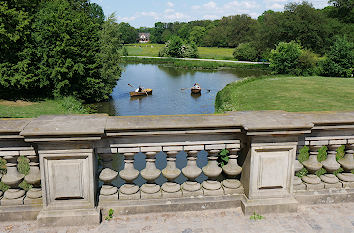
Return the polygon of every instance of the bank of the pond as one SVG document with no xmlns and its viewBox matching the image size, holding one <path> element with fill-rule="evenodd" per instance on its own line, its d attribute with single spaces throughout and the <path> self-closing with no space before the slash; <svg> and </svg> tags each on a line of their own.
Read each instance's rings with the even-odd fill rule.
<svg viewBox="0 0 354 233">
<path fill-rule="evenodd" d="M 152 44 L 148 43 L 150 44 L 131 44 L 125 45 L 126 50 L 127 48 L 128 55 L 133 56 L 145 56 L 158 57 L 160 49 L 166 45 L 162 44 Z M 234 48 L 230 48 L 208 47 L 198 47 L 198 51 L 200 59 L 201 58 L 212 59 L 233 60 L 234 60 L 233 54 L 234 50 Z"/>
<path fill-rule="evenodd" d="M 49 99 L 45 100 L 32 102 L 28 101 L 24 101 L 20 100 L 16 101 L 0 100 L 0 118 L 5 118 L 9 117 L 14 118 L 26 118 L 37 117 L 41 115 L 64 114 L 82 114 L 89 113 L 89 110 L 82 105 L 79 101 L 72 97 L 66 97 L 62 98 L 54 99 Z"/>
<path fill-rule="evenodd" d="M 150 57 L 127 56 L 122 58 L 122 63 L 131 63 L 154 64 L 166 64 L 177 67 L 181 68 L 196 69 L 211 69 L 227 68 L 250 69 L 259 69 L 271 72 L 270 67 L 269 69 L 269 64 L 265 63 L 260 63 L 229 61 L 208 60 L 198 59 L 188 60 L 173 58 L 162 58 L 158 57 L 154 58 Z"/>
<path fill-rule="evenodd" d="M 257 78 L 249 78 L 229 84 L 217 94 L 215 104 L 216 113 L 220 113 L 226 111 L 239 111 L 262 110 L 281 110 L 294 112 L 311 111 L 354 111 L 354 78 L 348 78 L 314 77 L 297 77 L 281 76 L 265 76 Z"/>
</svg>

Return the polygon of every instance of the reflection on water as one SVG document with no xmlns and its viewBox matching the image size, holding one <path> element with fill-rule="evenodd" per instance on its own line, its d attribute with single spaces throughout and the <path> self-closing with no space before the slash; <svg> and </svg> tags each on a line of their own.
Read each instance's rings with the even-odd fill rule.
<svg viewBox="0 0 354 233">
<path fill-rule="evenodd" d="M 122 75 L 112 93 L 112 99 L 108 102 L 95 104 L 95 107 L 99 113 L 107 113 L 110 115 L 119 115 L 123 116 L 136 115 L 165 115 L 188 114 L 201 114 L 214 113 L 214 107 L 215 97 L 218 91 L 222 89 L 227 84 L 248 76 L 259 76 L 266 73 L 260 70 L 238 69 L 225 69 L 208 71 L 206 70 L 192 70 L 162 65 L 152 64 L 124 64 Z M 127 84 L 133 85 L 136 89 L 140 85 L 144 87 L 153 89 L 152 95 L 144 96 L 130 97 L 129 92 L 135 90 Z M 201 95 L 191 95 L 190 88 L 197 82 L 202 87 L 202 91 Z"/>
</svg>

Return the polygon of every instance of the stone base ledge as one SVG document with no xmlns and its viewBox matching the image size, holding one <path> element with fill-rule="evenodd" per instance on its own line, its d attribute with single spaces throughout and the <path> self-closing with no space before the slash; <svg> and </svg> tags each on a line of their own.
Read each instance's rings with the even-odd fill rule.
<svg viewBox="0 0 354 233">
<path fill-rule="evenodd" d="M 290 198 L 272 198 L 255 200 L 251 200 L 246 197 L 241 201 L 241 206 L 243 213 L 247 216 L 251 215 L 255 213 L 259 214 L 278 213 L 282 213 L 297 212 L 298 205 L 298 201 L 293 198 L 289 197 Z"/>
<path fill-rule="evenodd" d="M 354 202 L 354 188 L 350 189 L 345 189 L 341 188 L 343 189 L 325 189 L 314 191 L 297 191 L 294 195 L 295 199 L 301 204 L 330 204 L 335 203 L 350 202 Z"/>
<path fill-rule="evenodd" d="M 39 213 L 42 209 L 42 205 L 20 205 L 16 206 L 0 206 L 0 221 L 4 222 L 7 221 L 27 221 L 36 220 Z"/>
<path fill-rule="evenodd" d="M 73 209 L 71 210 L 43 210 L 38 214 L 37 218 L 37 222 L 39 226 L 70 226 L 93 225 L 99 225 L 101 221 L 100 209 Z"/>
<path fill-rule="evenodd" d="M 144 214 L 145 213 L 173 212 L 180 211 L 197 211 L 209 209 L 223 209 L 239 207 L 242 199 L 244 198 L 244 194 L 239 194 L 235 195 L 209 196 L 190 197 L 163 199 L 137 200 L 121 200 L 109 202 L 99 203 L 99 207 L 102 211 L 102 215 L 105 216 L 108 214 L 109 209 L 113 209 L 116 216 L 117 215 Z"/>
</svg>

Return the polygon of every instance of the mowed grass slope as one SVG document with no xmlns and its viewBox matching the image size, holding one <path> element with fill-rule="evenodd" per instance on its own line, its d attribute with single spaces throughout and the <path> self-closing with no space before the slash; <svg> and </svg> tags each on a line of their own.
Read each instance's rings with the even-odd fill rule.
<svg viewBox="0 0 354 233">
<path fill-rule="evenodd" d="M 354 111 L 354 78 L 307 77 L 265 76 L 260 78 L 251 78 L 229 84 L 217 94 L 215 104 L 216 112 L 233 111 L 268 110 L 281 110 L 293 112 L 312 111 Z"/>
<path fill-rule="evenodd" d="M 161 44 L 128 44 L 130 45 L 125 45 L 126 48 L 129 56 L 146 56 L 157 57 L 160 49 L 165 45 Z M 199 56 L 200 58 L 211 59 L 229 60 L 233 60 L 233 53 L 234 49 L 232 48 L 226 48 L 206 47 L 198 47 Z"/>
<path fill-rule="evenodd" d="M 61 99 L 45 100 L 37 102 L 17 101 L 12 101 L 0 100 L 0 118 L 9 118 L 7 117 L 16 118 L 28 118 L 37 117 L 41 115 L 64 114 L 84 114 L 89 112 L 77 100 L 71 97 L 65 97 Z"/>
</svg>

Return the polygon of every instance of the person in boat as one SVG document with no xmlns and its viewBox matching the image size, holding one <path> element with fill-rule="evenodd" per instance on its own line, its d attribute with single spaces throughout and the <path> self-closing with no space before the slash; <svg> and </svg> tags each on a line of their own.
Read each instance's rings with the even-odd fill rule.
<svg viewBox="0 0 354 233">
<path fill-rule="evenodd" d="M 195 89 L 201 89 L 200 85 L 197 83 L 195 83 L 193 87 Z"/>
<path fill-rule="evenodd" d="M 138 86 L 140 87 L 136 89 L 135 92 L 142 92 L 143 88 L 144 87 Z"/>
</svg>

